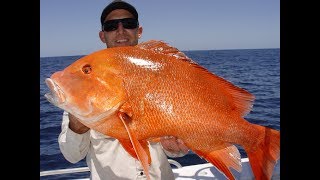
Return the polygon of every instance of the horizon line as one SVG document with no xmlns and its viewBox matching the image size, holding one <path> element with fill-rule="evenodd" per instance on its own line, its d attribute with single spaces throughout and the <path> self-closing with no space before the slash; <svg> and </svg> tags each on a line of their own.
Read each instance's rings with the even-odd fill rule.
<svg viewBox="0 0 320 180">
<path fill-rule="evenodd" d="M 179 50 L 183 52 L 190 51 L 217 51 L 232 50 L 258 50 L 262 49 L 260 50 L 265 49 L 280 49 L 280 47 L 274 47 L 272 48 L 238 48 L 222 49 L 210 49 L 196 50 L 198 49 L 194 50 Z M 44 56 L 40 56 L 40 58 L 56 57 L 63 57 L 78 56 L 85 56 L 91 54 L 90 52 L 89 54 L 75 55 L 60 55 Z M 93 50 L 92 54 L 94 52 Z M 98 49 L 97 51 L 99 51 Z"/>
</svg>

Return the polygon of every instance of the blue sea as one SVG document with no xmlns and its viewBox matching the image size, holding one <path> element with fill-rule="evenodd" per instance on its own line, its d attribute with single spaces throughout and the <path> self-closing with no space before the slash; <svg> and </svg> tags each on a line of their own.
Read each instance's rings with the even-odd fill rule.
<svg viewBox="0 0 320 180">
<path fill-rule="evenodd" d="M 250 122 L 280 130 L 280 48 L 274 49 L 251 49 L 229 50 L 209 50 L 183 51 L 186 55 L 213 73 L 252 93 L 256 98 L 252 110 L 245 118 Z M 73 164 L 65 160 L 59 149 L 57 141 L 60 131 L 63 111 L 49 103 L 43 95 L 49 91 L 45 84 L 45 78 L 49 77 L 53 73 L 64 68 L 84 55 L 77 56 L 40 57 L 40 62 L 40 171 L 55 170 L 60 169 L 80 167 L 86 166 L 85 160 Z M 207 162 L 191 152 L 183 157 L 174 159 L 184 166 L 202 163 Z M 89 171 L 82 173 L 78 173 L 62 175 L 44 176 L 39 179 L 67 179 L 89 177 Z M 246 154 L 241 147 L 239 147 L 242 157 L 246 157 Z"/>
</svg>

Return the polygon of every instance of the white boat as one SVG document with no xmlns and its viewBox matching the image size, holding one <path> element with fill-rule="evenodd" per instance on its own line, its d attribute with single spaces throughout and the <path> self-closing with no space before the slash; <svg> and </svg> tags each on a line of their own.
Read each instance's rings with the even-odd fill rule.
<svg viewBox="0 0 320 180">
<path fill-rule="evenodd" d="M 176 161 L 169 159 L 170 164 L 174 165 L 173 171 L 175 176 L 175 180 L 200 180 L 205 179 L 220 180 L 224 180 L 227 178 L 210 163 L 198 164 L 197 165 L 181 166 L 181 164 Z M 232 171 L 236 179 L 241 180 L 251 180 L 255 179 L 250 166 L 248 158 L 241 158 L 242 165 L 242 169 L 241 173 L 236 171 Z M 89 171 L 89 167 L 81 167 L 79 168 L 75 168 L 55 170 L 45 171 L 40 172 L 40 177 L 45 176 L 72 173 L 86 172 Z M 272 180 L 276 180 L 280 179 L 280 159 L 276 165 L 273 173 Z M 81 179 L 73 179 L 76 180 L 89 180 L 89 178 L 83 178 Z"/>
</svg>

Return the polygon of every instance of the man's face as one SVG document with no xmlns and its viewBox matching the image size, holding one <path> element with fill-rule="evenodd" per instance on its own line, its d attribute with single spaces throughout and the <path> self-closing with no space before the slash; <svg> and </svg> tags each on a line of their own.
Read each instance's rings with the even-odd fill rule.
<svg viewBox="0 0 320 180">
<path fill-rule="evenodd" d="M 108 48 L 112 47 L 127 46 L 133 46 L 138 44 L 138 40 L 140 37 L 142 33 L 142 27 L 138 27 L 133 29 L 128 29 L 124 28 L 121 22 L 118 23 L 118 27 L 116 30 L 107 32 L 105 31 L 100 31 L 99 34 L 100 38 L 102 42 L 106 43 L 106 44 Z M 108 20 L 118 19 L 129 18 L 134 18 L 134 17 L 131 13 L 126 10 L 122 9 L 116 9 L 118 10 L 114 10 L 110 13 L 108 15 L 105 19 L 104 22 Z"/>
</svg>

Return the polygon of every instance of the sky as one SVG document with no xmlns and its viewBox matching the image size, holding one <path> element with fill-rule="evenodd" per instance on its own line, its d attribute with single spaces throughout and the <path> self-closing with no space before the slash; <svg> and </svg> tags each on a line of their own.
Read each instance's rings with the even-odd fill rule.
<svg viewBox="0 0 320 180">
<path fill-rule="evenodd" d="M 210 50 L 243 49 L 280 48 L 280 0 L 125 0 L 137 8 L 139 15 L 139 22 L 143 29 L 142 37 L 138 42 L 142 42 L 153 39 L 165 41 L 166 42 L 182 51 L 195 50 Z M 40 57 L 85 55 L 107 47 L 100 40 L 98 34 L 101 28 L 100 21 L 101 13 L 105 6 L 109 4 L 112 0 L 40 0 Z"/>
</svg>

